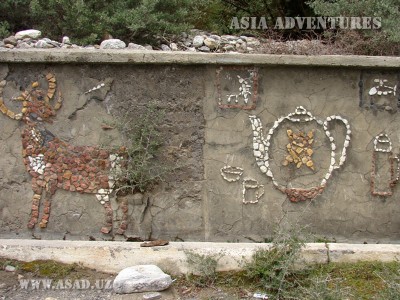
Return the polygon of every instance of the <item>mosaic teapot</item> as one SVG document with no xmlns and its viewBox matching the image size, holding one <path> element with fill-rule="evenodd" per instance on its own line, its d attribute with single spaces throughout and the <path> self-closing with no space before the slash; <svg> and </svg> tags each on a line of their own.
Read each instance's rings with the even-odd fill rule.
<svg viewBox="0 0 400 300">
<path fill-rule="evenodd" d="M 350 142 L 351 129 L 347 120 L 341 116 L 335 115 L 330 116 L 323 120 L 317 119 L 308 111 L 304 107 L 300 106 L 286 116 L 278 118 L 268 132 L 267 136 L 264 139 L 262 124 L 259 118 L 255 116 L 249 116 L 253 132 L 253 152 L 258 166 L 262 172 L 272 179 L 273 185 L 279 190 L 287 195 L 291 201 L 296 202 L 300 201 L 311 200 L 322 193 L 326 186 L 327 182 L 331 177 L 333 171 L 340 168 L 344 163 L 346 159 L 346 152 Z M 270 150 L 274 135 L 284 121 L 290 124 L 303 124 L 316 123 L 316 127 L 322 127 L 328 142 L 328 148 L 330 148 L 330 163 L 328 168 L 319 185 L 307 188 L 293 188 L 278 182 L 274 175 L 270 165 L 271 154 Z M 301 132 L 295 133 L 289 129 L 286 132 L 289 142 L 286 146 L 287 153 L 282 165 L 286 166 L 293 163 L 298 170 L 302 166 L 314 171 L 315 167 L 312 157 L 314 152 L 313 147 L 316 138 L 313 130 L 307 133 Z M 329 124 L 334 121 L 339 122 L 346 127 L 346 133 L 342 149 L 338 149 L 334 138 L 329 130 Z M 337 150 L 341 157 L 337 161 L 336 154 Z"/>
</svg>

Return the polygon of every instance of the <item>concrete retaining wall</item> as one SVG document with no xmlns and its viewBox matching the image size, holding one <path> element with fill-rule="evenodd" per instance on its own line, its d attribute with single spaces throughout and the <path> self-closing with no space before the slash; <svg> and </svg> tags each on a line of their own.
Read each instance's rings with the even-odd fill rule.
<svg viewBox="0 0 400 300">
<path fill-rule="evenodd" d="M 126 235 L 144 239 L 159 238 L 178 241 L 261 242 L 268 240 L 276 226 L 307 226 L 318 237 L 344 242 L 398 242 L 400 232 L 396 155 L 399 151 L 400 58 L 390 57 L 321 56 L 315 57 L 259 55 L 70 50 L 0 51 L 0 79 L 6 79 L 3 96 L 8 107 L 17 112 L 21 105 L 9 99 L 17 96 L 33 82 L 50 72 L 57 78 L 57 88 L 64 96 L 64 103 L 53 122 L 45 127 L 55 135 L 73 145 L 118 146 L 127 140 L 117 129 L 105 130 L 103 125 L 112 123 L 121 116 L 134 121 L 151 101 L 166 112 L 161 129 L 165 137 L 162 159 L 179 167 L 163 183 L 144 195 L 128 195 L 129 211 L 129 225 Z M 27 229 L 32 200 L 31 177 L 25 170 L 21 153 L 22 122 L 2 116 L 0 120 L 0 218 L 0 237 L 8 238 L 73 239 L 121 240 L 125 238 L 99 232 L 104 216 L 104 210 L 93 195 L 73 193 L 59 189 L 53 197 L 50 219 L 47 228 Z M 118 202 L 112 201 L 116 222 L 122 218 L 117 213 Z M 105 87 L 90 93 L 85 92 L 105 82 Z"/>
<path fill-rule="evenodd" d="M 242 269 L 245 262 L 250 261 L 255 251 L 269 248 L 271 244 L 239 243 L 221 243 L 173 242 L 167 246 L 144 248 L 140 247 L 139 243 L 113 242 L 60 241 L 56 242 L 52 241 L 18 240 L 0 240 L 0 257 L 25 261 L 42 260 L 50 259 L 69 264 L 76 263 L 103 272 L 116 273 L 128 266 L 147 264 L 155 264 L 162 268 L 167 273 L 175 275 L 193 273 L 196 267 L 188 263 L 187 254 L 192 253 L 198 254 L 206 258 L 212 258 L 218 260 L 217 271 L 237 271 Z M 398 260 L 400 253 L 400 245 L 370 245 L 318 243 L 305 245 L 302 251 L 298 266 L 320 263 L 336 262 L 381 261 L 386 262 Z"/>
</svg>

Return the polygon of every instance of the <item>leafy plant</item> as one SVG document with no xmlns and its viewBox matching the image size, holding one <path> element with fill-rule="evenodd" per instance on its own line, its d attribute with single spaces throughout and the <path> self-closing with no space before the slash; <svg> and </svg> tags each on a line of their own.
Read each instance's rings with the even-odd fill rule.
<svg viewBox="0 0 400 300">
<path fill-rule="evenodd" d="M 163 143 L 163 136 L 159 130 L 164 114 L 162 110 L 157 109 L 155 104 L 151 103 L 134 119 L 127 116 L 118 121 L 117 126 L 125 137 L 127 142 L 126 145 L 127 160 L 126 167 L 121 169 L 118 173 L 116 177 L 120 178 L 120 184 L 117 188 L 116 192 L 133 192 L 138 191 L 143 192 L 154 186 L 157 182 L 162 181 L 165 175 L 172 170 L 162 159 L 157 159 L 160 152 L 160 148 Z"/>
<path fill-rule="evenodd" d="M 310 284 L 307 286 L 301 286 L 296 290 L 295 295 L 297 299 L 320 300 L 322 299 L 327 300 L 340 300 L 347 299 L 352 296 L 348 287 L 345 288 L 340 285 L 340 281 L 337 279 L 333 279 L 329 274 L 325 277 L 314 277 L 310 279 Z"/>
<path fill-rule="evenodd" d="M 214 283 L 217 277 L 217 273 L 216 270 L 219 258 L 218 255 L 203 255 L 190 251 L 185 251 L 186 256 L 187 258 L 187 262 L 192 273 L 191 280 L 198 286 L 208 286 Z"/>
<path fill-rule="evenodd" d="M 400 55 L 400 33 L 398 29 L 398 21 L 400 17 L 400 13 L 398 0 L 366 0 L 354 1 L 338 0 L 332 1 L 316 0 L 312 0 L 307 4 L 313 9 L 316 14 L 323 16 L 358 17 L 379 17 L 381 21 L 381 29 L 369 30 L 351 30 L 347 29 L 331 30 L 326 30 L 323 34 L 327 42 L 333 44 L 335 48 L 343 49 L 345 53 L 360 55 Z"/>
<path fill-rule="evenodd" d="M 117 38 L 128 41 L 133 39 L 144 40 L 158 34 L 169 33 L 176 33 L 188 28 L 187 22 L 190 12 L 189 4 L 194 0 L 114 0 L 111 6 L 108 0 L 88 0 L 84 1 L 78 0 L 30 0 L 30 6 L 31 12 L 36 22 L 36 27 L 44 31 L 50 38 L 60 39 L 63 35 L 67 35 L 71 37 L 73 41 L 80 43 L 87 44 L 98 42 L 109 34 Z"/>
<path fill-rule="evenodd" d="M 382 33 L 389 41 L 396 42 L 400 42 L 400 33 L 398 29 L 398 21 L 400 17 L 400 13 L 398 0 L 365 0 L 355 1 L 337 0 L 333 1 L 317 0 L 312 0 L 308 3 L 316 14 L 323 16 L 359 17 L 380 17 L 382 22 Z M 377 35 L 377 31 L 366 30 L 362 30 L 362 33 L 372 38 Z"/>
<path fill-rule="evenodd" d="M 295 286 L 295 283 L 288 279 L 294 270 L 295 263 L 299 258 L 301 250 L 305 244 L 298 230 L 288 230 L 278 229 L 272 238 L 272 246 L 269 250 L 261 249 L 254 253 L 251 261 L 246 263 L 244 267 L 246 271 L 246 276 L 251 279 L 256 281 L 260 287 L 275 295 L 277 299 L 283 296 L 291 289 Z"/>
<path fill-rule="evenodd" d="M 400 300 L 400 271 L 399 266 L 396 267 L 398 268 L 394 271 L 388 268 L 387 268 L 382 272 L 377 272 L 377 276 L 379 276 L 383 282 L 385 287 L 385 288 L 381 290 L 376 299 L 381 300 Z"/>
<path fill-rule="evenodd" d="M 1 21 L 0 24 L 0 38 L 4 38 L 10 35 L 9 26 L 8 22 L 6 21 Z"/>
<path fill-rule="evenodd" d="M 32 19 L 28 10 L 30 0 L 2 0 L 0 3 L 0 38 L 4 38 L 17 31 L 27 29 L 31 27 L 31 23 Z"/>
</svg>

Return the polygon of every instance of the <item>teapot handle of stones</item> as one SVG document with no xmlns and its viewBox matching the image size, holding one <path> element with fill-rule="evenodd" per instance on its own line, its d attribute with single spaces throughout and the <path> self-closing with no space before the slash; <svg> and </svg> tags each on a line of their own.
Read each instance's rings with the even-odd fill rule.
<svg viewBox="0 0 400 300">
<path fill-rule="evenodd" d="M 390 184 L 392 186 L 393 186 L 398 183 L 398 182 L 400 178 L 400 161 L 399 154 L 391 158 L 394 161 L 396 161 L 396 170 L 394 175 L 395 175 Z"/>
<path fill-rule="evenodd" d="M 326 135 L 329 139 L 331 143 L 331 168 L 335 169 L 339 169 L 344 163 L 346 159 L 347 155 L 347 149 L 349 146 L 351 138 L 350 136 L 351 134 L 351 130 L 348 120 L 340 116 L 334 115 L 327 117 L 323 125 Z M 328 128 L 328 123 L 335 120 L 341 122 L 345 125 L 346 129 L 346 134 L 342 150 L 341 155 L 339 159 L 339 163 L 337 163 L 336 158 L 336 153 L 337 145 L 335 144 L 335 140 L 331 134 Z"/>
</svg>

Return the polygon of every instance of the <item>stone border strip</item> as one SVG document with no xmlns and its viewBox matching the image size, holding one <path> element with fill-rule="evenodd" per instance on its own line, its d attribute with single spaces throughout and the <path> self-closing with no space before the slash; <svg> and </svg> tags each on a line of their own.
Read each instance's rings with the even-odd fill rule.
<svg viewBox="0 0 400 300">
<path fill-rule="evenodd" d="M 127 49 L 121 50 L 63 49 L 34 49 L 12 50 L 6 49 L 0 51 L 0 63 L 81 63 L 100 64 L 167 64 L 190 65 L 245 65 L 272 66 L 279 65 L 292 66 L 323 67 L 349 67 L 372 68 L 400 68 L 400 57 L 374 56 L 334 55 L 316 56 L 290 55 L 251 54 L 229 53 L 195 53 L 178 51 L 176 52 L 152 51 L 132 51 Z"/>
<path fill-rule="evenodd" d="M 144 264 L 153 264 L 157 265 L 166 272 L 173 275 L 186 274 L 191 271 L 186 262 L 186 252 L 188 251 L 206 256 L 219 257 L 217 271 L 224 271 L 240 270 L 244 260 L 249 260 L 254 252 L 259 249 L 268 249 L 272 244 L 256 243 L 220 243 L 198 242 L 171 242 L 168 246 L 152 247 L 140 247 L 140 243 L 92 241 L 62 241 L 40 240 L 8 239 L 0 239 L 0 257 L 24 261 L 43 260 L 54 260 L 65 263 L 79 263 L 84 266 L 104 272 L 116 273 L 128 266 Z M 308 243 L 302 252 L 302 264 L 337 262 L 378 261 L 394 261 L 400 259 L 400 245 L 388 244 L 356 244 Z"/>
</svg>

